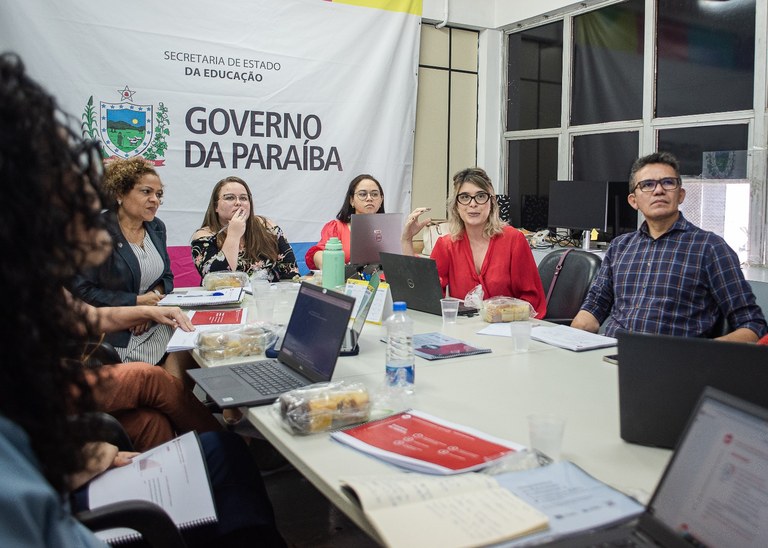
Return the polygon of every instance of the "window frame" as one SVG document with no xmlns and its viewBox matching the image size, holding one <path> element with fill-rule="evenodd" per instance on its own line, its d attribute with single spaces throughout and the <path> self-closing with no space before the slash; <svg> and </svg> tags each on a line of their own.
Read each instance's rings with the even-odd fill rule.
<svg viewBox="0 0 768 548">
<path fill-rule="evenodd" d="M 652 117 L 655 89 L 656 45 L 655 41 L 657 4 L 656 0 L 645 0 L 642 119 L 574 126 L 570 125 L 573 49 L 573 18 L 580 15 L 615 4 L 621 0 L 605 0 L 558 16 L 536 21 L 527 25 L 518 25 L 505 32 L 503 60 L 505 86 L 502 101 L 502 110 L 506 119 L 508 80 L 508 41 L 509 35 L 557 21 L 563 21 L 563 39 L 561 119 L 561 127 L 503 132 L 503 148 L 502 175 L 508 189 L 509 175 L 507 154 L 509 141 L 548 138 L 558 138 L 557 174 L 559 179 L 571 179 L 573 170 L 573 138 L 578 136 L 626 131 L 639 131 L 639 157 L 656 151 L 659 130 L 730 124 L 748 124 L 748 147 L 747 178 L 750 184 L 749 231 L 747 264 L 765 266 L 768 261 L 768 185 L 765 180 L 768 175 L 768 67 L 768 2 L 755 0 L 755 52 L 753 109 L 747 110 L 658 118 Z"/>
</svg>

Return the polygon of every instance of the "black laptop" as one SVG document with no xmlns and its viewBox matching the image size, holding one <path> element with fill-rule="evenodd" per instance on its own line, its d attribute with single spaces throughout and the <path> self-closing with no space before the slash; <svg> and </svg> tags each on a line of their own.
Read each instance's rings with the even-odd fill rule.
<svg viewBox="0 0 768 548">
<path fill-rule="evenodd" d="M 707 388 L 696 404 L 678 445 L 646 509 L 637 520 L 625 525 L 560 540 L 550 545 L 558 547 L 614 546 L 709 547 L 716 548 L 763 547 L 768 545 L 768 410 L 713 388 Z"/>
<path fill-rule="evenodd" d="M 754 344 L 728 342 L 710 339 L 678 337 L 617 332 L 619 359 L 618 364 L 620 417 L 620 431 L 622 439 L 632 443 L 669 448 L 674 447 L 697 400 L 705 386 L 709 385 L 768 408 L 768 347 Z"/>
<path fill-rule="evenodd" d="M 284 392 L 318 382 L 330 382 L 355 301 L 352 297 L 305 282 L 301 284 L 293 310 L 277 358 L 241 364 L 187 370 L 187 372 L 204 391 L 222 408 L 269 404 Z"/>
<path fill-rule="evenodd" d="M 382 267 L 394 301 L 405 301 L 409 309 L 417 310 L 437 315 L 442 315 L 440 301 L 444 296 L 440 282 L 435 261 L 432 259 L 381 252 L 380 256 Z M 459 306 L 459 315 L 473 315 L 477 313 L 477 309 L 465 306 L 462 301 Z"/>
</svg>

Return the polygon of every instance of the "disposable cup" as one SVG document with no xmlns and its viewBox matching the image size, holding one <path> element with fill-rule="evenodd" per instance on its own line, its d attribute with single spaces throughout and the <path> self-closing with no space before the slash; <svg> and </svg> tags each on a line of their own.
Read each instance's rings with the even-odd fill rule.
<svg viewBox="0 0 768 548">
<path fill-rule="evenodd" d="M 556 415 L 547 413 L 529 414 L 528 419 L 530 444 L 532 448 L 546 455 L 556 461 L 561 459 L 561 451 L 565 425 L 565 419 Z"/>
<path fill-rule="evenodd" d="M 460 301 L 457 299 L 449 298 L 441 299 L 441 310 L 442 314 L 443 322 L 447 324 L 451 324 L 456 323 Z"/>
<path fill-rule="evenodd" d="M 512 342 L 512 350 L 515 352 L 528 352 L 531 333 L 531 323 L 528 321 L 514 321 L 510 323 L 510 331 Z"/>
<path fill-rule="evenodd" d="M 251 284 L 254 296 L 265 294 L 269 293 L 271 290 L 271 286 L 270 282 L 264 279 L 251 279 Z"/>
<path fill-rule="evenodd" d="M 254 299 L 256 307 L 256 319 L 260 321 L 269 322 L 273 321 L 275 304 L 275 300 L 273 296 L 254 295 Z"/>
</svg>

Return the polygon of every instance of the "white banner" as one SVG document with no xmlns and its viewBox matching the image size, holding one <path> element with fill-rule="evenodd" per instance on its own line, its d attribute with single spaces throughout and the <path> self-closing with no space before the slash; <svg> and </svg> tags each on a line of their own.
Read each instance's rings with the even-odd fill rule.
<svg viewBox="0 0 768 548">
<path fill-rule="evenodd" d="M 386 211 L 407 212 L 410 206 L 421 0 L 227 0 L 182 0 L 118 2 L 114 0 L 29 0 L 0 4 L 0 50 L 18 52 L 31 74 L 56 96 L 63 110 L 81 122 L 84 135 L 100 139 L 108 156 L 130 157 L 139 154 L 155 162 L 165 188 L 165 201 L 159 213 L 169 229 L 169 246 L 187 246 L 192 233 L 200 227 L 213 185 L 224 176 L 237 175 L 246 180 L 254 193 L 254 211 L 278 222 L 291 242 L 316 242 L 322 225 L 337 214 L 349 181 L 359 173 L 371 173 L 384 185 Z"/>
</svg>

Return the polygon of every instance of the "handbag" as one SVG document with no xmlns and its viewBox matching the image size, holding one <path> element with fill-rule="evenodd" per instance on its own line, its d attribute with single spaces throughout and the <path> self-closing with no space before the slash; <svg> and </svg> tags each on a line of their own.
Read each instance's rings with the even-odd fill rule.
<svg viewBox="0 0 768 548">
<path fill-rule="evenodd" d="M 430 256 L 437 239 L 445 235 L 450 233 L 448 221 L 432 221 L 423 231 L 423 245 L 422 255 Z"/>
</svg>

